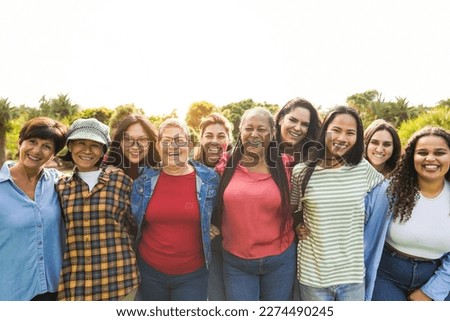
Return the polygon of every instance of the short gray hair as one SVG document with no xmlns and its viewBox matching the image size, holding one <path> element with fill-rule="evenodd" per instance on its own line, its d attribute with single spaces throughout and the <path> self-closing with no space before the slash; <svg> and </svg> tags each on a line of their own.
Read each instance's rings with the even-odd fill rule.
<svg viewBox="0 0 450 321">
<path fill-rule="evenodd" d="M 158 132 L 158 139 L 160 139 L 162 134 L 163 130 L 169 127 L 173 127 L 182 129 L 188 140 L 190 140 L 190 130 L 187 124 L 183 121 L 176 118 L 169 118 L 162 122 L 159 127 Z"/>
</svg>

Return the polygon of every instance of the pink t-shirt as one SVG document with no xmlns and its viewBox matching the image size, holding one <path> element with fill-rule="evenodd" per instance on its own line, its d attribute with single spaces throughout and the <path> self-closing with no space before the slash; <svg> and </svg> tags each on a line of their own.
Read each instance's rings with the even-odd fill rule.
<svg viewBox="0 0 450 321">
<path fill-rule="evenodd" d="M 236 256 L 247 259 L 252 259 L 281 254 L 293 242 L 294 232 L 292 228 L 292 217 L 287 221 L 284 235 L 280 235 L 281 212 L 281 197 L 278 188 L 270 174 L 250 172 L 244 167 L 239 164 L 224 193 L 224 210 L 222 218 L 222 226 L 223 246 L 225 250 Z M 224 159 L 216 168 L 220 175 L 223 172 L 226 161 Z M 291 167 L 286 169 L 288 183 L 290 181 Z M 291 160 L 287 155 L 283 155 L 284 165 Z"/>
</svg>

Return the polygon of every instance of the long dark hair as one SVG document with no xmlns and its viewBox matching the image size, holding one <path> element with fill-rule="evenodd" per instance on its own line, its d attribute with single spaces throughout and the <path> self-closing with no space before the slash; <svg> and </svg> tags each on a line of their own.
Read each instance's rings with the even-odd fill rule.
<svg viewBox="0 0 450 321">
<path fill-rule="evenodd" d="M 412 211 L 419 197 L 419 192 L 418 175 L 414 165 L 414 155 L 417 143 L 420 138 L 427 136 L 434 136 L 443 137 L 450 149 L 450 133 L 442 128 L 427 126 L 422 129 L 417 131 L 413 134 L 408 142 L 404 152 L 397 167 L 392 174 L 388 189 L 389 201 L 389 207 L 390 211 L 393 215 L 394 220 L 398 219 L 402 222 L 406 222 L 411 216 Z M 450 181 L 450 169 L 445 176 L 446 181 Z"/>
<path fill-rule="evenodd" d="M 316 167 L 320 162 L 325 161 L 327 151 L 326 146 L 326 140 L 328 128 L 331 122 L 339 115 L 347 114 L 351 116 L 355 119 L 357 127 L 356 130 L 356 141 L 354 146 L 348 152 L 338 159 L 338 161 L 350 166 L 358 165 L 363 158 L 364 148 L 363 132 L 364 133 L 362 121 L 357 111 L 351 107 L 345 106 L 337 106 L 330 110 L 324 118 L 317 142 L 314 147 L 311 159 L 306 162 L 307 166 L 306 171 L 303 177 L 302 186 L 302 191 L 305 191 L 310 178 Z"/>
<path fill-rule="evenodd" d="M 106 165 L 111 165 L 122 169 L 126 174 L 130 175 L 130 167 L 129 160 L 124 155 L 121 146 L 121 144 L 124 134 L 128 127 L 134 124 L 140 124 L 143 128 L 150 140 L 150 144 L 148 148 L 148 153 L 139 164 L 139 167 L 148 166 L 156 166 L 160 160 L 160 155 L 156 149 L 157 135 L 157 129 L 145 116 L 137 114 L 131 114 L 124 117 L 119 123 L 113 137 L 105 162 Z"/>
<path fill-rule="evenodd" d="M 367 149 L 371 139 L 374 134 L 379 131 L 385 130 L 389 132 L 393 140 L 393 152 L 390 158 L 386 161 L 385 165 L 389 173 L 393 171 L 397 165 L 401 155 L 401 142 L 398 134 L 396 130 L 393 125 L 382 119 L 377 119 L 368 126 L 364 132 L 364 141 L 365 145 L 364 152 L 364 157 L 370 162 L 367 156 Z"/>
<path fill-rule="evenodd" d="M 276 139 L 283 153 L 286 148 L 286 144 L 283 140 L 281 133 L 281 128 L 280 121 L 289 113 L 293 110 L 297 108 L 304 108 L 310 112 L 310 119 L 309 123 L 308 130 L 304 138 L 293 146 L 294 163 L 303 162 L 308 159 L 308 149 L 312 145 L 308 143 L 316 140 L 320 130 L 321 125 L 321 121 L 317 110 L 310 102 L 303 98 L 297 97 L 289 101 L 280 109 L 276 115 L 275 119 Z"/>
<path fill-rule="evenodd" d="M 281 215 L 280 234 L 282 237 L 291 226 L 287 224 L 290 215 L 289 208 L 289 184 L 282 158 L 282 155 L 275 138 L 272 138 L 266 150 L 265 157 L 265 161 L 271 176 L 278 188 L 281 199 L 281 209 L 279 213 Z M 224 193 L 234 174 L 236 169 L 240 162 L 244 151 L 244 147 L 240 136 L 240 134 L 235 146 L 230 153 L 231 155 L 227 163 L 221 179 L 218 191 L 217 208 L 217 215 L 214 223 L 221 226 L 223 209 L 224 208 L 223 199 Z M 261 107 L 255 107 L 244 112 L 239 127 L 242 131 L 242 127 L 246 119 L 249 115 L 254 113 L 259 114 L 267 118 L 271 129 L 274 129 L 274 120 L 269 111 Z"/>
</svg>

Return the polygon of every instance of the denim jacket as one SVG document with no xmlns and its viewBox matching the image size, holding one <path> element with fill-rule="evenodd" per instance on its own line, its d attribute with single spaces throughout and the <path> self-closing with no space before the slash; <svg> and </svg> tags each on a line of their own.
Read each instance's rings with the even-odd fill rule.
<svg viewBox="0 0 450 321">
<path fill-rule="evenodd" d="M 364 235 L 364 252 L 365 274 L 365 300 L 370 301 L 373 293 L 377 271 L 380 262 L 386 235 L 390 220 L 388 213 L 388 199 L 386 192 L 389 183 L 387 181 L 383 181 L 371 190 L 365 197 L 365 216 Z"/>
<path fill-rule="evenodd" d="M 366 290 L 365 297 L 366 301 L 371 300 L 378 268 L 380 262 L 388 228 L 393 216 L 388 211 L 388 200 L 386 192 L 389 182 L 384 181 L 367 194 L 365 201 L 366 211 L 366 219 L 364 231 L 364 257 L 366 270 L 365 283 Z M 443 300 L 448 296 L 450 288 L 450 251 L 441 257 L 441 266 L 436 270 L 434 275 L 420 288 L 425 294 L 434 300 Z"/>
<path fill-rule="evenodd" d="M 195 168 L 196 176 L 196 188 L 201 218 L 201 229 L 203 248 L 206 267 L 208 268 L 211 261 L 211 249 L 210 230 L 212 213 L 215 206 L 216 199 L 219 182 L 219 176 L 213 169 L 209 168 L 204 165 L 190 159 L 189 162 Z M 136 245 L 140 241 L 141 237 L 143 221 L 148 204 L 151 198 L 160 174 L 161 169 L 146 167 L 138 178 L 134 182 L 131 197 L 132 212 L 138 225 L 138 231 L 136 241 Z"/>
</svg>

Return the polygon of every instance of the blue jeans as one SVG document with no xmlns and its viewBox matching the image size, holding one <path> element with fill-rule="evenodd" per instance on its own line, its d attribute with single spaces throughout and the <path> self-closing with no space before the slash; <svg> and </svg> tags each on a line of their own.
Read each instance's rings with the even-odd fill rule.
<svg viewBox="0 0 450 321">
<path fill-rule="evenodd" d="M 206 301 L 207 297 L 208 275 L 208 271 L 205 266 L 195 272 L 179 275 L 169 275 L 156 270 L 147 264 L 138 253 L 137 258 L 137 263 L 141 276 L 141 282 L 135 300 L 138 301 L 144 300 L 145 301 Z"/>
<path fill-rule="evenodd" d="M 212 251 L 212 257 L 210 265 L 209 273 L 208 288 L 208 301 L 225 301 L 226 299 L 225 287 L 223 275 L 223 256 L 222 237 L 218 236 L 213 239 L 211 243 Z"/>
<path fill-rule="evenodd" d="M 427 261 L 410 259 L 399 255 L 395 252 L 384 248 L 380 264 L 378 269 L 372 301 L 406 301 L 409 293 L 419 288 L 425 284 L 439 267 L 441 263 L 439 259 Z M 448 295 L 445 301 L 450 301 L 450 295 Z"/>
<path fill-rule="evenodd" d="M 365 287 L 363 282 L 361 283 L 342 284 L 326 287 L 319 288 L 305 285 L 301 283 L 299 284 L 300 300 L 303 301 L 364 301 Z"/>
<path fill-rule="evenodd" d="M 223 253 L 223 259 L 224 277 L 227 300 L 240 301 L 256 301 L 260 300 L 269 301 L 286 301 L 291 300 L 296 267 L 296 248 L 294 242 L 281 254 L 274 256 L 270 256 L 258 259 L 243 259 L 233 255 L 224 250 Z"/>
</svg>

